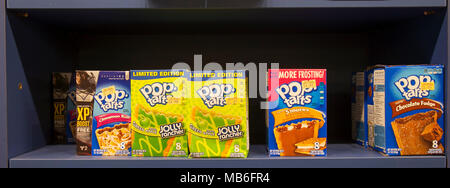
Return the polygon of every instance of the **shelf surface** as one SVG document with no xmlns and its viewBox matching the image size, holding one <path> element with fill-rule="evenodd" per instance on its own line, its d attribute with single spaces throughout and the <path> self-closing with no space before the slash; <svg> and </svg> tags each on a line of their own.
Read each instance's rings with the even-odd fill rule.
<svg viewBox="0 0 450 188">
<path fill-rule="evenodd" d="M 12 9 L 130 9 L 171 8 L 205 8 L 205 0 L 188 0 L 190 1 L 182 0 L 7 0 L 7 8 Z"/>
<path fill-rule="evenodd" d="M 248 0 L 244 1 L 240 0 L 207 0 L 208 8 L 361 8 L 365 8 L 396 7 L 446 7 L 446 0 Z"/>
<path fill-rule="evenodd" d="M 407 168 L 443 168 L 447 165 L 445 156 L 409 156 L 387 157 L 373 151 L 364 148 L 355 144 L 328 144 L 328 157 L 268 157 L 265 146 L 261 145 L 256 145 L 251 147 L 248 158 L 244 159 L 231 159 L 215 158 L 203 159 L 147 157 L 107 157 L 77 156 L 75 153 L 75 145 L 50 145 L 10 159 L 10 168 L 38 168 L 45 167 L 58 168 L 77 167 L 81 168 L 86 167 L 90 168 L 99 167 L 125 167 L 166 168 L 302 168 L 309 167 L 313 168 L 318 167 L 374 167 L 378 168 L 383 167 L 394 168 L 398 167 Z"/>
<path fill-rule="evenodd" d="M 125 1 L 121 0 L 8 0 L 7 5 L 8 9 L 93 9 L 119 9 L 140 8 L 144 9 L 149 8 L 318 8 L 363 7 L 446 7 L 446 0 L 244 0 L 192 0 L 188 1 L 182 0 L 129 0 Z"/>
</svg>

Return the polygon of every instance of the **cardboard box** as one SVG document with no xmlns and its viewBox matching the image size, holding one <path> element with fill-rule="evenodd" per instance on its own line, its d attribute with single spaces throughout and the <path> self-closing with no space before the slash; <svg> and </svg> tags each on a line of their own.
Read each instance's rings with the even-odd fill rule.
<svg viewBox="0 0 450 188">
<path fill-rule="evenodd" d="M 132 156 L 187 157 L 188 151 L 186 123 L 189 114 L 186 108 L 187 105 L 186 92 L 188 85 L 185 76 L 186 72 L 183 70 L 131 70 L 132 114 L 132 139 L 133 137 L 132 152 Z"/>
<path fill-rule="evenodd" d="M 444 92 L 445 88 L 444 79 L 444 69 L 443 65 L 402 65 L 394 66 L 378 65 L 373 68 L 373 100 L 374 116 L 373 120 L 374 126 L 374 149 L 388 155 L 392 156 L 399 155 L 443 155 L 445 146 L 444 123 Z"/>
<path fill-rule="evenodd" d="M 130 111 L 129 71 L 100 71 L 76 70 L 76 111 L 76 129 L 77 155 L 116 155 L 121 156 L 126 155 L 130 155 L 131 143 L 131 136 L 129 127 L 131 109 Z"/>
<path fill-rule="evenodd" d="M 77 152 L 78 155 L 91 155 L 92 145 L 92 132 L 94 97 L 96 90 L 97 82 L 99 71 L 88 71 L 76 70 L 76 107 L 77 111 L 76 128 Z"/>
<path fill-rule="evenodd" d="M 66 132 L 67 142 L 68 144 L 72 144 L 76 143 L 75 137 L 76 133 L 76 120 L 77 116 L 76 103 L 76 74 L 75 72 L 71 74 L 71 76 L 69 88 L 67 99 L 66 114 Z"/>
<path fill-rule="evenodd" d="M 54 72 L 52 75 L 53 95 L 52 93 L 53 105 L 53 143 L 58 144 L 67 144 L 66 125 L 66 111 L 67 97 L 71 75 L 71 73 L 58 72 Z"/>
<path fill-rule="evenodd" d="M 360 145 L 365 146 L 367 145 L 367 130 L 365 126 L 365 117 L 364 113 L 365 97 L 365 72 L 357 72 L 353 74 L 352 83 L 352 137 L 355 142 Z"/>
<path fill-rule="evenodd" d="M 130 123 L 131 119 L 130 80 L 129 71 L 97 71 L 98 77 L 94 96 L 93 97 L 94 103 L 93 107 L 92 130 L 92 156 L 131 156 L 131 127 Z"/>
<path fill-rule="evenodd" d="M 356 100 L 356 72 L 352 72 L 351 83 L 351 111 L 352 130 L 351 137 L 352 135 L 352 140 L 356 142 L 357 132 L 356 115 L 357 117 Z"/>
<path fill-rule="evenodd" d="M 327 95 L 326 69 L 269 69 L 268 74 L 268 84 L 269 96 L 268 101 L 269 105 L 268 114 L 268 121 L 269 156 L 326 156 L 327 152 Z"/>
<path fill-rule="evenodd" d="M 245 71 L 235 70 L 230 71 L 215 71 L 191 72 L 186 76 L 191 85 L 188 92 L 190 95 L 187 111 L 189 112 L 188 119 L 189 123 L 188 130 L 188 140 L 190 153 L 190 157 L 200 157 L 204 158 L 217 157 L 234 157 L 243 158 L 247 157 L 249 149 L 249 138 L 247 82 Z"/>
<path fill-rule="evenodd" d="M 373 73 L 374 69 L 371 67 L 366 70 L 365 75 L 365 96 L 364 117 L 365 119 L 364 126 L 367 130 L 367 147 L 372 148 L 374 147 L 375 140 L 374 133 L 374 116 L 375 118 L 374 111 L 374 102 L 373 95 L 374 97 Z"/>
</svg>

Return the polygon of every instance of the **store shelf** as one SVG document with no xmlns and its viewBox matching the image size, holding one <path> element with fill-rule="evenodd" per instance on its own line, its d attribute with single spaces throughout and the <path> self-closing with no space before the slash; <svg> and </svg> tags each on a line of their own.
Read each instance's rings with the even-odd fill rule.
<svg viewBox="0 0 450 188">
<path fill-rule="evenodd" d="M 446 7 L 446 0 L 248 0 L 244 1 L 240 0 L 192 0 L 188 1 L 182 0 L 129 0 L 125 1 L 121 0 L 38 0 L 8 0 L 7 7 L 10 9 L 89 9 L 93 8 L 110 9 L 148 8 L 327 8 L 350 7 L 354 8 L 369 7 Z"/>
<path fill-rule="evenodd" d="M 424 156 L 386 157 L 378 153 L 353 144 L 329 144 L 328 157 L 300 158 L 269 158 L 263 145 L 266 141 L 266 130 L 264 117 L 265 111 L 259 108 L 261 99 L 257 98 L 250 99 L 249 116 L 252 148 L 248 159 L 206 159 L 106 157 L 76 156 L 74 146 L 63 146 L 49 145 L 51 136 L 51 107 L 50 102 L 51 72 L 71 70 L 75 67 L 81 69 L 153 69 L 166 68 L 174 63 L 182 61 L 192 65 L 192 54 L 203 54 L 203 63 L 216 62 L 221 64 L 237 62 L 277 63 L 286 68 L 327 68 L 329 72 L 328 135 L 330 142 L 350 142 L 350 122 L 351 72 L 358 71 L 367 66 L 380 63 L 391 64 L 444 64 L 449 72 L 448 45 L 448 0 L 189 0 L 0 0 L 0 25 L 5 25 L 5 29 L 0 28 L 0 60 L 1 73 L 0 80 L 0 158 L 0 167 L 167 167 L 171 168 L 192 167 L 253 168 L 312 167 L 445 167 L 450 158 L 443 156 Z M 446 131 L 449 124 L 446 120 Z"/>
<path fill-rule="evenodd" d="M 247 159 L 200 159 L 178 158 L 154 158 L 116 157 L 105 157 L 77 156 L 75 153 L 75 146 L 71 145 L 57 145 L 47 146 L 42 148 L 10 159 L 10 168 L 33 167 L 114 167 L 141 167 L 164 168 L 289 168 L 312 167 L 428 167 L 443 168 L 446 164 L 446 160 L 445 156 L 414 156 L 386 157 L 376 152 L 361 147 L 355 144 L 329 144 L 328 157 L 276 157 L 268 158 L 264 145 L 259 145 L 253 146 Z"/>
<path fill-rule="evenodd" d="M 210 8 L 296 8 L 294 7 L 301 8 L 354 8 L 387 7 L 446 7 L 446 0 L 249 0 L 245 1 L 239 0 L 207 0 L 207 7 Z"/>
<path fill-rule="evenodd" d="M 205 8 L 205 0 L 188 0 L 190 1 L 182 0 L 7 0 L 7 8 L 12 9 L 133 9 L 156 8 Z"/>
</svg>

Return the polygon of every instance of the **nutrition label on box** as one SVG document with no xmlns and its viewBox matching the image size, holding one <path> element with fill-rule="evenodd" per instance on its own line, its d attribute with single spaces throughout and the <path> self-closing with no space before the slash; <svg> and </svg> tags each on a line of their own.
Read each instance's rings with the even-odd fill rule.
<svg viewBox="0 0 450 188">
<path fill-rule="evenodd" d="M 374 73 L 374 111 L 375 115 L 374 120 L 375 125 L 380 126 L 385 126 L 385 98 L 385 71 L 383 70 L 375 70 Z"/>
<path fill-rule="evenodd" d="M 377 69 L 375 70 L 374 71 L 374 95 L 373 99 L 374 105 L 374 125 L 374 143 L 375 147 L 384 148 L 385 148 L 384 139 L 385 141 L 385 85 L 385 71 L 381 69 Z"/>
</svg>

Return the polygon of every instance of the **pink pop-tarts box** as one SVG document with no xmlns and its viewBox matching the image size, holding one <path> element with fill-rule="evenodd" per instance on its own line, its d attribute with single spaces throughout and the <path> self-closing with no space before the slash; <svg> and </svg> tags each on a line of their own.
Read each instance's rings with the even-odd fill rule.
<svg viewBox="0 0 450 188">
<path fill-rule="evenodd" d="M 269 69 L 268 74 L 268 89 L 269 93 L 267 114 L 269 151 L 269 156 L 326 156 L 327 148 L 327 119 L 326 115 L 327 109 L 327 90 L 326 69 Z"/>
</svg>

